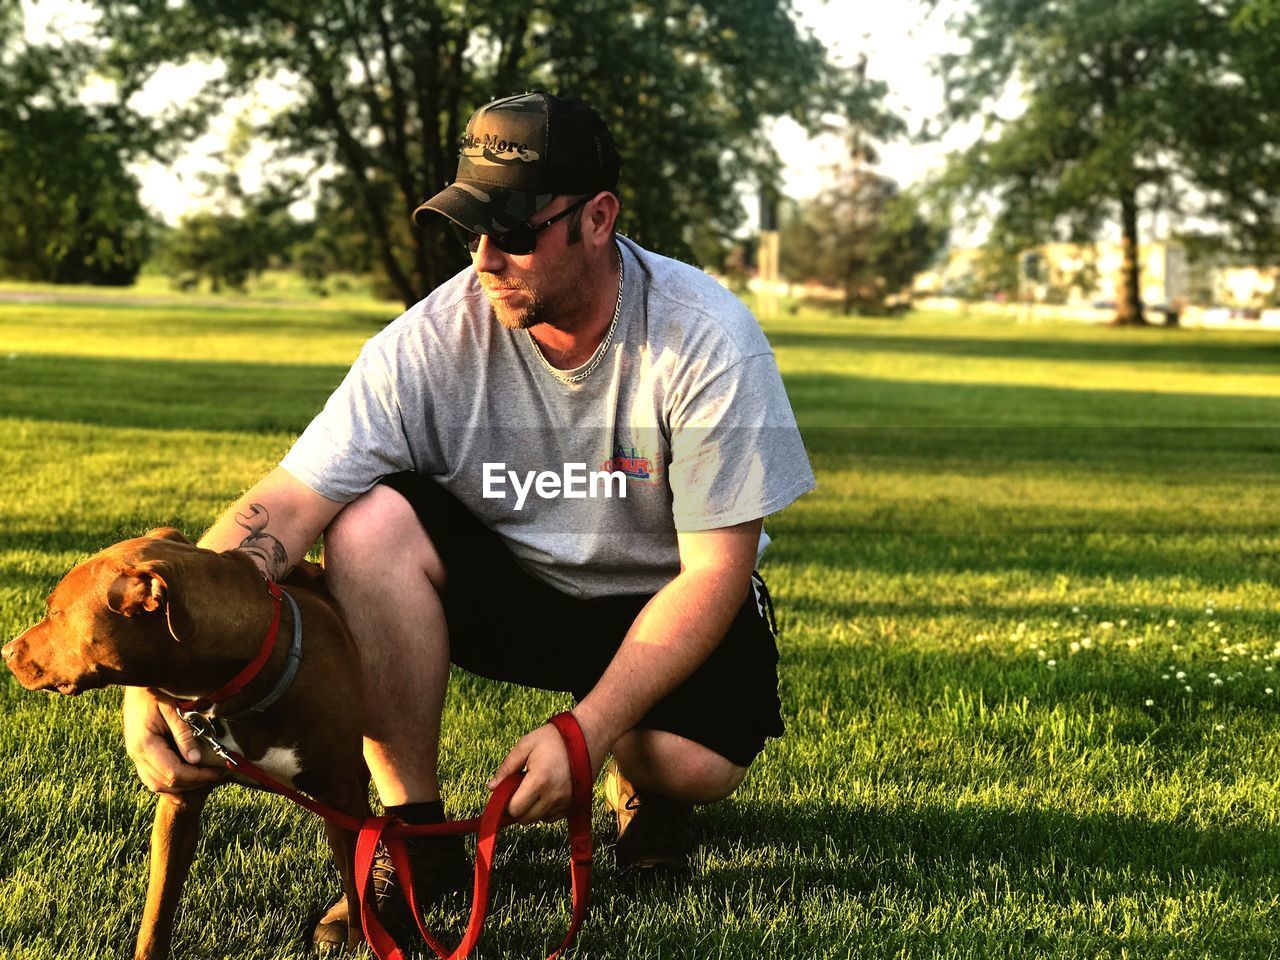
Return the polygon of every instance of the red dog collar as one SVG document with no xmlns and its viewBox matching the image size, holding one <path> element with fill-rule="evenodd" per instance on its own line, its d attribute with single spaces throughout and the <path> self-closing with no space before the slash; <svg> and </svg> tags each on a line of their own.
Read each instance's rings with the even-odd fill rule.
<svg viewBox="0 0 1280 960">
<path fill-rule="evenodd" d="M 273 609 L 272 620 L 258 654 L 237 674 L 225 685 L 207 696 L 192 700 L 181 700 L 176 703 L 180 710 L 203 712 L 216 703 L 227 700 L 242 691 L 257 675 L 265 665 L 273 650 L 278 637 L 281 618 L 282 592 L 278 584 L 268 579 L 267 587 L 273 601 Z"/>
</svg>

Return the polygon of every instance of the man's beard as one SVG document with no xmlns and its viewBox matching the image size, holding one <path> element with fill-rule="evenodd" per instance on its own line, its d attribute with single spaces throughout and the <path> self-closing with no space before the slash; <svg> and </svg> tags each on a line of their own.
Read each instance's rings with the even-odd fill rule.
<svg viewBox="0 0 1280 960">
<path fill-rule="evenodd" d="M 489 300 L 500 325 L 512 330 L 526 329 L 544 321 L 548 305 L 539 294 L 526 284 L 518 280 L 510 281 L 486 280 L 482 277 L 481 284 L 487 291 L 507 289 L 519 290 L 524 296 L 524 302 L 518 305 L 503 299 Z"/>
</svg>

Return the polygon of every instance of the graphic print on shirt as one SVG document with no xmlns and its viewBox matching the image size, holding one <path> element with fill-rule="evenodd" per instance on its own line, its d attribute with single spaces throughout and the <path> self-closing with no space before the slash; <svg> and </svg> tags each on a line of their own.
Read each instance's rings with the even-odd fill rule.
<svg viewBox="0 0 1280 960">
<path fill-rule="evenodd" d="M 635 446 L 615 441 L 611 456 L 603 462 L 602 469 L 606 472 L 621 472 L 632 482 L 651 484 L 657 484 L 660 467 L 656 458 L 643 452 Z"/>
</svg>

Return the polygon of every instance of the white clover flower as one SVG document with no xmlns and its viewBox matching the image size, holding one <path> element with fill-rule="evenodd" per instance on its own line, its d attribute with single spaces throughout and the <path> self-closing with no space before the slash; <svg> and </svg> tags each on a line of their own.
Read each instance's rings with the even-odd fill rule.
<svg viewBox="0 0 1280 960">
<path fill-rule="evenodd" d="M 1219 675 L 1214 672 L 1210 672 L 1207 676 L 1211 679 L 1216 679 Z"/>
<path fill-rule="evenodd" d="M 978 634 L 975 638 L 975 642 L 983 642 L 987 639 L 985 634 Z"/>
<path fill-rule="evenodd" d="M 1091 637 L 1084 637 L 1080 642 L 1081 646 L 1085 648 L 1089 648 L 1093 645 L 1093 641 Z"/>
<path fill-rule="evenodd" d="M 1057 663 L 1055 659 L 1051 659 L 1047 661 L 1047 666 L 1050 668 L 1056 668 Z"/>
<path fill-rule="evenodd" d="M 1073 606 L 1072 608 L 1072 612 L 1075 613 L 1079 613 L 1080 611 L 1080 607 L 1078 606 Z"/>
<path fill-rule="evenodd" d="M 1099 624 L 1100 629 L 1105 630 L 1110 630 L 1114 628 L 1114 623 L 1110 621 L 1104 621 Z"/>
<path fill-rule="evenodd" d="M 1216 635 L 1221 633 L 1221 625 L 1215 623 L 1213 626 L 1213 631 Z"/>
<path fill-rule="evenodd" d="M 1190 685 L 1186 685 L 1185 684 L 1184 689 L 1186 693 L 1193 693 L 1192 688 Z"/>
<path fill-rule="evenodd" d="M 1070 651 L 1072 654 L 1080 652 L 1081 647 L 1080 642 L 1072 641 L 1070 645 Z"/>
<path fill-rule="evenodd" d="M 1225 730 L 1225 726 L 1222 724 L 1215 724 L 1214 730 L 1218 732 Z"/>
<path fill-rule="evenodd" d="M 1056 620 L 1050 622 L 1050 626 L 1053 630 L 1059 627 L 1059 622 Z"/>
<path fill-rule="evenodd" d="M 1162 675 L 1162 679 L 1166 681 L 1170 679 L 1170 674 L 1166 673 Z"/>
<path fill-rule="evenodd" d="M 1166 624 L 1168 627 L 1172 627 L 1176 626 L 1176 620 L 1171 618 L 1168 619 Z"/>
<path fill-rule="evenodd" d="M 1048 655 L 1046 651 L 1042 649 L 1037 650 L 1037 655 L 1038 659 L 1044 660 Z"/>
<path fill-rule="evenodd" d="M 1181 649 L 1180 648 L 1180 644 L 1175 644 L 1171 645 L 1171 647 L 1172 652 L 1176 652 Z"/>
<path fill-rule="evenodd" d="M 1181 680 L 1185 679 L 1186 675 L 1185 671 L 1179 670 L 1176 674 L 1176 679 Z"/>
<path fill-rule="evenodd" d="M 1274 692 L 1273 688 L 1269 687 L 1267 687 L 1264 692 L 1268 695 L 1272 695 Z"/>
<path fill-rule="evenodd" d="M 1148 697 L 1144 702 L 1144 706 L 1150 707 L 1154 705 L 1154 700 Z"/>
<path fill-rule="evenodd" d="M 1127 626 L 1129 621 L 1126 619 L 1121 619 L 1119 622 L 1119 627 L 1123 628 Z"/>
<path fill-rule="evenodd" d="M 1213 680 L 1213 686 L 1222 686 L 1224 682 L 1221 678 Z"/>
</svg>

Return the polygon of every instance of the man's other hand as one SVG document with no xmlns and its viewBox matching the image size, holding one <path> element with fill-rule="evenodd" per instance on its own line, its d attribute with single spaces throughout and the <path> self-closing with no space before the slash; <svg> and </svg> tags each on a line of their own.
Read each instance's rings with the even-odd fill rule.
<svg viewBox="0 0 1280 960">
<path fill-rule="evenodd" d="M 194 765 L 202 753 L 190 727 L 183 721 L 172 703 L 145 688 L 129 687 L 125 690 L 122 714 L 126 752 L 133 761 L 141 780 L 154 793 L 177 793 L 211 786 L 226 777 L 226 771 Z"/>
<path fill-rule="evenodd" d="M 572 801 L 572 777 L 568 752 L 558 730 L 549 722 L 522 737 L 508 754 L 487 786 L 491 791 L 512 774 L 525 770 L 525 776 L 509 803 L 507 812 L 516 821 L 525 824 L 541 821 L 555 821 L 567 815 Z M 592 774 L 597 773 L 597 765 L 593 762 Z"/>
</svg>

